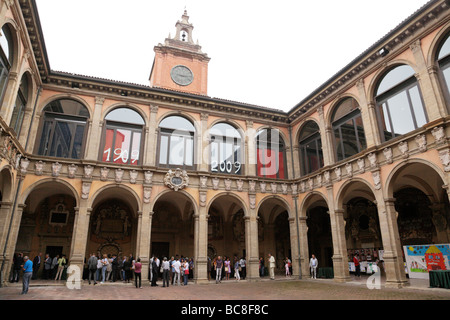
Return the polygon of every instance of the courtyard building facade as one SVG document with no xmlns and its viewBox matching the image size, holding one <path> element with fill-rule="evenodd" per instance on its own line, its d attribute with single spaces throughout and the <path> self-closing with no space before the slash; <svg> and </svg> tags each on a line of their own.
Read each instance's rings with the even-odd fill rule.
<svg viewBox="0 0 450 320">
<path fill-rule="evenodd" d="M 431 0 L 288 112 L 208 97 L 207 82 L 209 57 L 192 38 L 193 27 L 186 10 L 176 24 L 175 36 L 154 47 L 155 55 L 148 86 L 132 84 L 50 70 L 35 0 L 0 0 L 0 257 L 2 286 L 10 279 L 14 254 L 20 252 L 32 259 L 39 254 L 66 255 L 70 264 L 84 269 L 91 253 L 139 257 L 142 263 L 142 280 L 149 280 L 150 257 L 186 256 L 194 260 L 194 281 L 208 283 L 208 260 L 217 256 L 246 259 L 246 279 L 258 281 L 260 257 L 275 256 L 277 269 L 284 272 L 284 259 L 291 259 L 293 276 L 309 276 L 309 259 L 314 253 L 321 268 L 333 268 L 335 281 L 345 282 L 350 279 L 349 263 L 357 251 L 363 260 L 380 261 L 388 286 L 401 287 L 409 284 L 405 272 L 403 246 L 450 243 L 450 126 L 450 0 Z"/>
</svg>

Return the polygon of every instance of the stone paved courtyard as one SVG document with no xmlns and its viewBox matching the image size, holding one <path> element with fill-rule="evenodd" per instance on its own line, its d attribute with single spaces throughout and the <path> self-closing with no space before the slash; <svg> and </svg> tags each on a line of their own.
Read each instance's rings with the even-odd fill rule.
<svg viewBox="0 0 450 320">
<path fill-rule="evenodd" d="M 27 295 L 21 295 L 21 282 L 9 285 L 0 289 L 0 300 L 232 300 L 236 301 L 245 300 L 391 300 L 450 300 L 450 289 L 428 288 L 428 281 L 412 280 L 409 287 L 399 289 L 385 288 L 382 280 L 380 289 L 367 289 L 365 278 L 344 283 L 337 283 L 330 279 L 287 279 L 280 277 L 273 281 L 266 279 L 257 282 L 237 281 L 231 280 L 216 284 L 212 281 L 208 284 L 199 285 L 190 282 L 187 287 L 183 286 L 171 286 L 167 288 L 162 288 L 162 282 L 158 281 L 158 287 L 152 287 L 147 283 L 143 283 L 143 289 L 136 289 L 134 284 L 126 284 L 121 282 L 90 285 L 85 281 L 80 290 L 68 289 L 63 282 L 51 281 L 33 281 Z"/>
</svg>

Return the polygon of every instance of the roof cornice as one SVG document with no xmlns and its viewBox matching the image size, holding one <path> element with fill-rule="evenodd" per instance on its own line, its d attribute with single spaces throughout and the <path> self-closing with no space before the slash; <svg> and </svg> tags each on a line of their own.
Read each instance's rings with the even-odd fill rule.
<svg viewBox="0 0 450 320">
<path fill-rule="evenodd" d="M 300 118 L 305 114 L 322 105 L 341 91 L 361 79 L 383 61 L 378 52 L 383 46 L 392 52 L 405 46 L 407 42 L 413 41 L 418 34 L 423 33 L 426 27 L 441 22 L 438 18 L 444 16 L 450 8 L 450 0 L 431 0 L 389 33 L 356 58 L 308 96 L 297 104 L 289 112 L 249 104 L 204 96 L 128 83 L 55 71 L 51 70 L 35 0 L 18 0 L 24 17 L 38 69 L 43 83 L 55 84 L 65 86 L 83 87 L 95 91 L 95 95 L 116 93 L 122 95 L 125 91 L 126 96 L 147 97 L 163 101 L 167 100 L 180 101 L 201 106 L 205 108 L 218 108 L 232 112 L 236 112 L 247 117 L 267 119 L 283 123 L 290 123 Z"/>
</svg>

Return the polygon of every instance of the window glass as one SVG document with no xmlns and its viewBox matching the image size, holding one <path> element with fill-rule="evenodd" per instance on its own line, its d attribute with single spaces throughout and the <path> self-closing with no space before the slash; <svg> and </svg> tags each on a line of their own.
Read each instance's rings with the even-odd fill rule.
<svg viewBox="0 0 450 320">
<path fill-rule="evenodd" d="M 257 175 L 262 177 L 283 179 L 287 178 L 285 163 L 286 159 L 285 150 L 285 145 L 283 140 L 279 133 L 279 131 L 274 129 L 264 129 L 259 132 L 257 136 Z"/>
<path fill-rule="evenodd" d="M 408 66 L 400 66 L 387 73 L 381 81 L 378 92 L 382 94 L 376 96 L 377 108 L 377 112 L 382 138 L 386 141 L 414 130 L 422 126 L 428 122 L 427 117 L 417 81 L 414 75 L 412 68 Z"/>
<path fill-rule="evenodd" d="M 120 164 L 138 165 L 140 160 L 141 141 L 144 122 L 143 118 L 135 111 L 127 108 L 117 108 L 112 111 L 105 117 L 106 123 L 106 127 L 104 135 L 104 143 L 102 157 L 102 161 Z"/>
<path fill-rule="evenodd" d="M 171 116 L 166 118 L 161 121 L 160 126 L 162 128 L 177 130 L 184 130 L 192 132 L 196 131 L 192 123 L 186 119 L 182 117 L 176 116 Z"/>
<path fill-rule="evenodd" d="M 441 48 L 438 53 L 438 60 L 440 60 L 450 55 L 450 36 L 447 36 L 447 38 L 444 42 Z"/>
<path fill-rule="evenodd" d="M 387 74 L 383 78 L 379 84 L 376 95 L 378 96 L 406 80 L 412 77 L 415 73 L 413 69 L 409 66 L 405 65 L 401 65 L 393 69 Z"/>
<path fill-rule="evenodd" d="M 23 118 L 25 113 L 25 109 L 27 104 L 28 92 L 28 79 L 25 73 L 22 77 L 21 82 L 17 95 L 14 107 L 10 124 L 10 126 L 16 133 L 19 137 L 22 126 Z"/>
<path fill-rule="evenodd" d="M 13 57 L 12 50 L 13 48 L 12 35 L 8 26 L 4 25 L 0 32 L 0 46 L 2 50 L 3 54 L 11 66 L 12 62 L 12 55 Z"/>
<path fill-rule="evenodd" d="M 332 117 L 333 123 L 332 122 L 337 161 L 339 161 L 354 155 L 360 152 L 366 148 L 366 144 L 363 124 L 361 114 L 358 108 L 358 104 L 356 100 L 352 98 L 346 98 L 337 106 Z"/>
<path fill-rule="evenodd" d="M 322 146 L 319 128 L 317 124 L 313 121 L 308 121 L 303 128 L 300 134 L 300 141 L 299 146 L 300 152 L 300 156 L 301 174 L 306 175 L 318 170 L 323 167 L 324 163 L 323 159 Z"/>
<path fill-rule="evenodd" d="M 241 137 L 237 129 L 226 123 L 218 123 L 211 128 L 209 132 L 211 142 L 210 146 L 211 154 L 211 171 L 228 174 L 241 174 L 242 160 L 240 151 Z"/>
<path fill-rule="evenodd" d="M 183 117 L 177 116 L 169 116 L 161 121 L 159 128 L 160 132 L 159 139 L 159 146 L 160 154 L 158 158 L 159 166 L 168 167 L 194 169 L 194 137 L 195 129 L 192 123 Z"/>
<path fill-rule="evenodd" d="M 443 86 L 447 89 L 446 96 L 447 96 L 447 100 L 450 99 L 450 36 L 448 35 L 446 39 L 442 45 L 438 53 L 438 57 L 437 58 L 441 73 L 442 73 Z"/>
<path fill-rule="evenodd" d="M 40 155 L 63 158 L 81 159 L 83 155 L 85 136 L 87 129 L 86 123 L 89 115 L 88 109 L 80 103 L 76 101 L 68 99 L 61 99 L 49 103 L 43 110 L 43 121 L 41 133 L 38 137 L 39 141 L 38 154 Z"/>
<path fill-rule="evenodd" d="M 106 120 L 110 120 L 125 123 L 141 125 L 144 125 L 145 123 L 141 115 L 135 111 L 131 109 L 127 108 L 117 108 L 110 112 L 105 118 Z"/>
</svg>

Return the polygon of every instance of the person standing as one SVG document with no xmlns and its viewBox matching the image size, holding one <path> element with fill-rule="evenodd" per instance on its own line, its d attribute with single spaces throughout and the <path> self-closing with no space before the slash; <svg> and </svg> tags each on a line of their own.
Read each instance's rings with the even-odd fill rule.
<svg viewBox="0 0 450 320">
<path fill-rule="evenodd" d="M 49 255 L 50 254 L 46 254 L 45 256 L 44 265 L 44 274 L 43 279 L 48 280 L 51 275 L 50 274 L 51 270 L 52 260 Z"/>
<path fill-rule="evenodd" d="M 240 281 L 240 275 L 239 271 L 240 265 L 239 261 L 235 258 L 234 268 L 235 272 L 235 277 L 237 281 Z"/>
<path fill-rule="evenodd" d="M 227 257 L 224 263 L 225 265 L 225 270 L 226 280 L 229 280 L 231 272 L 231 263 L 228 257 Z"/>
<path fill-rule="evenodd" d="M 285 275 L 286 277 L 290 277 L 291 276 L 290 271 L 290 260 L 287 258 L 286 257 L 285 264 Z"/>
<path fill-rule="evenodd" d="M 106 254 L 103 254 L 102 265 L 102 279 L 101 283 L 103 284 L 105 282 L 106 278 L 106 274 L 107 268 L 109 264 L 109 262 Z"/>
<path fill-rule="evenodd" d="M 51 272 L 50 278 L 55 278 L 57 274 L 58 269 L 58 265 L 59 255 L 56 255 L 52 260 L 51 270 L 50 274 Z"/>
<path fill-rule="evenodd" d="M 189 263 L 188 259 L 185 259 L 184 264 L 184 286 L 187 286 L 188 285 L 189 269 Z"/>
<path fill-rule="evenodd" d="M 270 279 L 273 280 L 275 279 L 274 273 L 276 264 L 275 263 L 275 259 L 270 253 L 268 254 L 269 260 L 269 267 Z"/>
<path fill-rule="evenodd" d="M 96 281 L 98 281 L 96 282 L 101 281 L 103 264 L 102 262 L 102 258 L 101 260 L 100 255 L 98 255 L 97 258 L 97 264 Z"/>
<path fill-rule="evenodd" d="M 151 286 L 159 286 L 155 283 L 157 282 L 158 270 L 157 260 L 156 257 L 153 257 L 153 260 L 151 264 L 152 268 L 152 273 Z"/>
<path fill-rule="evenodd" d="M 40 253 L 34 258 L 33 263 L 33 273 L 32 278 L 33 280 L 37 279 L 37 275 L 41 264 L 41 259 L 42 253 Z"/>
<path fill-rule="evenodd" d="M 66 264 L 65 256 L 61 256 L 63 257 L 59 258 L 57 264 L 58 264 L 58 268 L 57 273 L 55 279 L 56 280 L 61 280 L 61 277 L 64 270 L 64 267 Z"/>
<path fill-rule="evenodd" d="M 88 278 L 89 286 L 91 283 L 91 277 L 92 277 L 94 281 L 94 285 L 96 285 L 97 284 L 95 275 L 96 275 L 98 260 L 94 253 L 93 252 L 88 260 L 88 267 L 89 273 Z"/>
<path fill-rule="evenodd" d="M 309 264 L 311 272 L 311 278 L 312 278 L 316 279 L 318 263 L 318 261 L 314 254 L 312 254 L 312 256 L 310 260 L 310 264 Z"/>
<path fill-rule="evenodd" d="M 245 279 L 246 277 L 246 262 L 245 257 L 242 257 L 240 260 L 241 271 L 241 275 L 242 279 Z"/>
<path fill-rule="evenodd" d="M 215 268 L 216 272 L 216 284 L 220 282 L 221 282 L 222 273 L 223 261 L 221 257 L 222 256 L 218 256 L 217 261 L 216 259 L 216 264 Z"/>
<path fill-rule="evenodd" d="M 24 258 L 23 273 L 23 287 L 21 295 L 22 294 L 27 294 L 28 292 L 30 280 L 32 276 L 33 272 L 33 263 L 29 260 L 28 256 L 25 256 Z"/>
<path fill-rule="evenodd" d="M 355 267 L 355 275 L 358 277 L 360 277 L 360 269 L 359 256 L 357 252 L 353 258 L 353 260 Z"/>
<path fill-rule="evenodd" d="M 211 279 L 211 268 L 212 262 L 210 257 L 208 255 L 207 260 L 207 271 L 208 281 L 212 280 Z"/>
<path fill-rule="evenodd" d="M 262 256 L 259 261 L 259 265 L 260 277 L 264 277 L 265 273 L 265 270 L 264 259 Z"/>
<path fill-rule="evenodd" d="M 140 258 L 138 258 L 134 265 L 134 269 L 135 283 L 136 288 L 138 288 L 142 289 L 141 282 L 141 273 L 142 265 L 140 261 Z M 139 285 L 138 287 L 138 283 L 139 281 Z"/>
<path fill-rule="evenodd" d="M 125 257 L 125 262 L 124 260 L 123 267 L 125 272 L 125 276 L 124 281 L 127 281 L 125 282 L 129 283 L 131 278 L 133 277 L 131 276 L 132 270 L 132 263 L 128 257 Z"/>
<path fill-rule="evenodd" d="M 111 261 L 112 269 L 112 281 L 115 282 L 116 282 L 118 277 L 119 277 L 118 272 L 119 268 L 119 264 L 117 255 L 113 255 L 112 262 Z"/>
<path fill-rule="evenodd" d="M 173 285 L 175 285 L 176 282 L 178 282 L 178 286 L 180 286 L 180 266 L 181 266 L 180 262 L 177 257 L 177 259 L 172 263 L 173 270 L 174 268 L 174 281 Z"/>
<path fill-rule="evenodd" d="M 13 276 L 11 280 L 11 282 L 18 282 L 20 277 L 20 272 L 24 263 L 24 259 L 22 255 L 22 253 L 18 253 L 14 256 L 13 263 L 14 267 L 13 268 Z"/>
<path fill-rule="evenodd" d="M 163 280 L 163 287 L 169 287 L 170 278 L 170 274 L 171 265 L 165 256 L 163 259 L 162 266 L 163 272 L 162 276 Z"/>
</svg>

